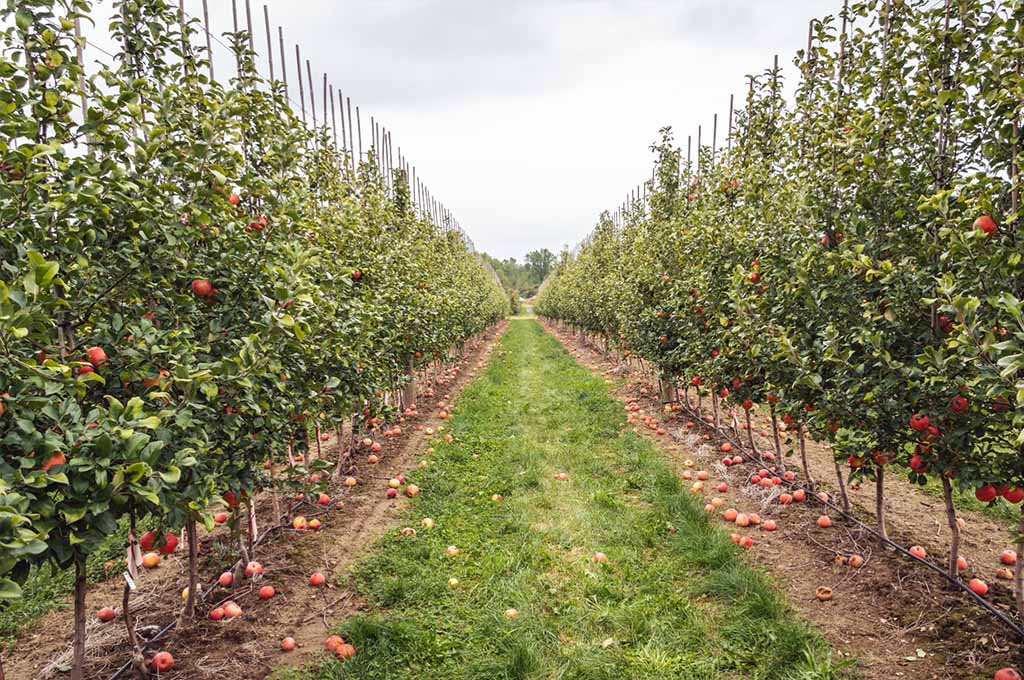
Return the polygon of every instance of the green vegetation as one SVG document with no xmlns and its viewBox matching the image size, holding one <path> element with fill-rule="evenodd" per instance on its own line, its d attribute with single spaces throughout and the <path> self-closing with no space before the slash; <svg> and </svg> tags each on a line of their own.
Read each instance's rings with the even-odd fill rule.
<svg viewBox="0 0 1024 680">
<path fill-rule="evenodd" d="M 11 646 L 19 634 L 35 623 L 39 618 L 55 608 L 70 606 L 70 595 L 74 586 L 74 572 L 67 570 L 62 570 L 49 565 L 43 565 L 33 569 L 22 587 L 22 596 L 0 608 L 0 647 Z M 96 550 L 87 559 L 87 576 L 90 583 L 101 582 L 117 571 L 108 570 L 105 565 L 112 561 L 117 569 L 124 567 L 124 556 L 128 530 L 128 521 L 125 517 L 119 524 L 117 531 L 104 539 Z"/>
<path fill-rule="evenodd" d="M 520 264 L 514 257 L 500 260 L 485 253 L 481 255 L 497 274 L 505 290 L 514 294 L 516 299 L 520 296 L 528 298 L 536 294 L 540 286 L 556 264 L 557 256 L 544 248 L 527 253 L 524 262 Z"/>
<path fill-rule="evenodd" d="M 452 426 L 454 444 L 439 443 L 433 464 L 413 475 L 423 491 L 405 515 L 405 524 L 419 529 L 416 538 L 391 533 L 356 571 L 357 587 L 372 605 L 369 612 L 345 622 L 338 631 L 359 650 L 351 661 L 324 660 L 309 669 L 278 671 L 279 680 L 322 680 L 338 678 L 557 678 L 570 679 L 631 678 L 833 678 L 842 676 L 823 641 L 792 613 L 764 575 L 745 564 L 725 533 L 711 526 L 700 507 L 650 444 L 626 429 L 620 406 L 608 396 L 606 384 L 582 368 L 533 320 L 514 320 L 486 372 L 460 398 Z M 437 527 L 423 530 L 418 521 L 429 515 Z M 457 545 L 462 554 L 446 556 L 448 545 Z M 594 561 L 597 551 L 607 554 L 606 564 Z M 509 607 L 519 611 L 515 620 L 504 616 Z M 568 472 L 569 481 L 556 481 L 558 472 Z"/>
</svg>

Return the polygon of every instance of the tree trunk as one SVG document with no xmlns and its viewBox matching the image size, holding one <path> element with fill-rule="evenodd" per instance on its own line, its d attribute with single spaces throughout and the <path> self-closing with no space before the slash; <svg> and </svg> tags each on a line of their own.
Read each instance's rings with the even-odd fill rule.
<svg viewBox="0 0 1024 680">
<path fill-rule="evenodd" d="M 667 371 L 663 370 L 660 375 L 659 381 L 661 400 L 662 404 L 674 403 L 678 398 L 674 384 L 671 376 Z"/>
<path fill-rule="evenodd" d="M 133 669 L 133 676 L 138 679 L 148 677 L 144 654 L 140 645 L 136 634 L 134 617 L 130 608 L 130 599 L 131 589 L 126 581 L 123 591 L 122 602 L 122 614 L 127 632 L 127 637 L 131 651 L 132 656 L 131 661 Z"/>
<path fill-rule="evenodd" d="M 713 413 L 714 427 L 717 432 L 720 428 L 720 419 L 718 405 L 718 397 L 716 392 L 712 389 L 712 403 Z"/>
<path fill-rule="evenodd" d="M 321 440 L 321 430 L 318 424 L 315 428 L 314 432 L 316 440 L 316 446 L 317 458 L 319 461 L 322 457 Z"/>
<path fill-rule="evenodd" d="M 1017 609 L 1020 616 L 1024 618 L 1024 559 L 1018 559 L 1015 565 L 1014 576 L 1014 592 Z M 1018 555 L 1024 555 L 1024 506 L 1021 507 L 1021 517 L 1018 526 L 1018 535 L 1016 543 L 1016 548 Z"/>
<path fill-rule="evenodd" d="M 198 553 L 196 520 L 190 515 L 186 522 L 185 528 L 187 533 L 189 570 L 188 595 L 178 623 L 178 630 L 184 630 L 193 621 L 196 603 L 196 590 L 198 586 Z"/>
<path fill-rule="evenodd" d="M 813 492 L 816 488 L 816 483 L 811 473 L 807 462 L 805 436 L 802 423 L 798 429 L 799 444 L 802 468 L 809 487 Z"/>
<path fill-rule="evenodd" d="M 770 414 L 771 418 L 775 452 L 777 462 L 781 463 L 782 459 L 782 453 L 781 444 L 778 427 L 777 416 L 774 404 L 770 404 Z M 802 428 L 801 430 L 801 438 L 802 436 Z"/>
<path fill-rule="evenodd" d="M 746 428 L 750 445 L 753 453 L 757 458 L 761 455 L 756 445 L 752 429 L 752 425 L 750 411 L 745 408 L 745 416 Z"/>
<path fill-rule="evenodd" d="M 833 460 L 838 484 L 843 511 L 848 514 L 851 512 L 851 508 L 846 484 L 844 480 L 839 460 L 833 456 Z"/>
<path fill-rule="evenodd" d="M 415 380 L 415 360 L 413 356 L 409 356 L 407 366 L 407 373 L 408 381 L 405 386 L 402 395 L 402 406 L 404 410 L 410 408 L 415 404 L 417 397 L 417 390 Z"/>
<path fill-rule="evenodd" d="M 86 593 L 87 577 L 85 561 L 84 557 L 80 556 L 75 559 L 74 612 L 73 664 L 71 674 L 71 680 L 85 680 L 86 617 Z"/>
<path fill-rule="evenodd" d="M 884 494 L 884 465 L 878 465 L 876 469 L 876 514 L 877 530 L 883 538 L 888 539 L 886 524 L 886 514 Z"/>
<path fill-rule="evenodd" d="M 947 476 L 942 475 L 941 479 L 943 492 L 943 496 L 947 518 L 951 534 L 951 544 L 948 567 L 948 575 L 954 579 L 958 579 L 958 562 L 960 543 L 960 533 L 953 496 L 952 486 Z"/>
</svg>

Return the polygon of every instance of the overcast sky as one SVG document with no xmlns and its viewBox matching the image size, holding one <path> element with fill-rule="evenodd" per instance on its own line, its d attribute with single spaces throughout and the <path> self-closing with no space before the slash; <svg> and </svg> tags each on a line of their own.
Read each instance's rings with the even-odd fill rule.
<svg viewBox="0 0 1024 680">
<path fill-rule="evenodd" d="M 709 130 L 714 112 L 724 125 L 730 93 L 742 98 L 746 74 L 766 69 L 777 52 L 792 77 L 791 57 L 805 44 L 809 18 L 835 12 L 839 0 L 297 0 L 253 0 L 256 46 L 265 53 L 262 7 L 267 3 L 273 27 L 283 26 L 288 53 L 290 81 L 295 81 L 294 44 L 299 43 L 319 85 L 323 73 L 362 109 L 365 129 L 369 114 L 382 121 L 433 192 L 453 212 L 479 249 L 504 258 L 544 246 L 556 252 L 565 244 L 575 245 L 592 227 L 600 210 L 616 206 L 628 191 L 651 173 L 650 147 L 660 127 L 670 124 L 683 142 L 702 123 Z M 215 34 L 231 30 L 230 0 L 208 0 Z M 218 76 L 228 74 L 227 55 L 214 49 Z M 186 12 L 201 17 L 202 0 L 185 0 Z"/>
</svg>

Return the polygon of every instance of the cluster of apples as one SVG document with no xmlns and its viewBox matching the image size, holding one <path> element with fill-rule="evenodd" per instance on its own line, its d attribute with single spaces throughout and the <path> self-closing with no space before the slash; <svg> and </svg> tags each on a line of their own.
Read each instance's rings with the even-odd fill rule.
<svg viewBox="0 0 1024 680">
<path fill-rule="evenodd" d="M 406 478 L 404 474 L 400 474 L 396 477 L 389 479 L 386 491 L 386 498 L 393 499 L 397 497 L 402 486 L 406 484 Z M 421 490 L 416 484 L 407 484 L 402 492 L 409 498 L 417 496 Z"/>
</svg>

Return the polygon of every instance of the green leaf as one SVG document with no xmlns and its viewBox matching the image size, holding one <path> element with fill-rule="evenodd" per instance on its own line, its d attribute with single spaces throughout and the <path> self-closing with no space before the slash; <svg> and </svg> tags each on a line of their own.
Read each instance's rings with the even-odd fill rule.
<svg viewBox="0 0 1024 680">
<path fill-rule="evenodd" d="M 22 597 L 22 588 L 15 582 L 6 578 L 0 578 L 0 600 L 7 600 L 5 601 L 17 600 Z"/>
<path fill-rule="evenodd" d="M 179 468 L 175 466 L 169 466 L 168 469 L 159 473 L 164 482 L 172 485 L 177 484 L 181 477 L 181 472 Z"/>
</svg>

